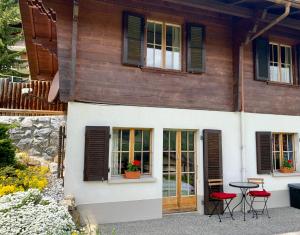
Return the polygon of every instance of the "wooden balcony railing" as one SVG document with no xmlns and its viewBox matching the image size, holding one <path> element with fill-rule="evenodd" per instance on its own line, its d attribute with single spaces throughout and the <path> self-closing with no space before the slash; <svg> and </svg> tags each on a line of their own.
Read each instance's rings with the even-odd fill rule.
<svg viewBox="0 0 300 235">
<path fill-rule="evenodd" d="M 0 79 L 0 115 L 4 116 L 13 115 L 23 116 L 40 115 L 53 115 L 64 114 L 67 108 L 67 104 L 61 102 L 57 98 L 53 103 L 49 103 L 47 100 L 50 87 L 51 83 L 50 81 L 42 81 L 36 80 L 24 83 L 20 82 L 11 82 L 10 79 L 4 78 Z M 22 95 L 22 88 L 32 88 L 32 92 L 28 95 Z"/>
</svg>

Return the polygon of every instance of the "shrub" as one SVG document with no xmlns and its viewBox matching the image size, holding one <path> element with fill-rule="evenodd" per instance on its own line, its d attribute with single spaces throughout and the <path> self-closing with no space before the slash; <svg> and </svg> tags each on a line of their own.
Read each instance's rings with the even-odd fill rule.
<svg viewBox="0 0 300 235">
<path fill-rule="evenodd" d="M 1 197 L 0 198 L 0 234 L 9 234 L 13 235 L 16 234 L 25 235 L 29 234 L 34 235 L 38 234 L 45 235 L 57 235 L 70 234 L 75 228 L 74 222 L 73 222 L 71 217 L 66 208 L 60 205 L 51 199 L 43 198 L 39 190 L 35 189 L 30 189 L 26 192 L 19 192 Z"/>
<path fill-rule="evenodd" d="M 13 145 L 11 140 L 9 137 L 8 130 L 13 127 L 12 126 L 7 124 L 1 124 L 0 122 L 0 168 L 3 167 L 16 164 L 15 152 L 16 150 L 15 146 Z"/>
<path fill-rule="evenodd" d="M 42 190 L 46 187 L 48 183 L 47 178 L 48 168 L 43 166 L 41 167 L 29 167 L 25 169 L 16 169 L 13 167 L 9 166 L 0 169 L 0 196 L 1 196 L 20 191 L 25 191 L 31 188 L 35 188 L 41 190 Z"/>
</svg>

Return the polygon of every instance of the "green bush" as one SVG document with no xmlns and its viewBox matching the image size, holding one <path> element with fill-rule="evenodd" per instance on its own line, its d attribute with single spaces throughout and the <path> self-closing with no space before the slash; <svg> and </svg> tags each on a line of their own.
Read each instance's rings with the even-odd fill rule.
<svg viewBox="0 0 300 235">
<path fill-rule="evenodd" d="M 12 142 L 12 141 L 9 137 L 8 130 L 13 126 L 6 124 L 1 124 L 0 122 L 0 167 L 11 166 L 15 165 L 16 163 L 15 153 L 16 149 Z"/>
</svg>

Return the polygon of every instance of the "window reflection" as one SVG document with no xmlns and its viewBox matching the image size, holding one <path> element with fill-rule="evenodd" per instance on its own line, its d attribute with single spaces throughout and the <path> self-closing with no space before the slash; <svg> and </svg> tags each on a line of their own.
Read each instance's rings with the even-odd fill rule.
<svg viewBox="0 0 300 235">
<path fill-rule="evenodd" d="M 181 26 L 171 25 L 167 24 L 158 22 L 148 21 L 147 24 L 147 52 L 146 65 L 149 67 L 164 68 L 168 69 L 181 70 Z"/>
<path fill-rule="evenodd" d="M 292 83 L 292 58 L 291 48 L 290 46 L 286 46 L 273 43 L 271 43 L 270 46 L 270 80 L 273 81 L 287 83 Z"/>
</svg>

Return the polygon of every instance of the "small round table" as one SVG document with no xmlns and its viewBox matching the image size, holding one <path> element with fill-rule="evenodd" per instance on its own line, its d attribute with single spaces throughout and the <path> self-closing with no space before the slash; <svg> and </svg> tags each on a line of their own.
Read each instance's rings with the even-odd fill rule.
<svg viewBox="0 0 300 235">
<path fill-rule="evenodd" d="M 247 195 L 247 191 L 250 189 L 254 188 L 258 188 L 259 186 L 258 184 L 246 182 L 233 182 L 229 184 L 231 187 L 240 188 L 242 194 L 242 198 L 240 202 L 232 209 L 232 212 L 240 205 L 242 204 L 242 208 L 244 213 L 244 222 L 246 219 L 245 220 L 246 213 L 246 203 L 251 207 L 250 203 L 248 202 L 246 197 Z"/>
</svg>

